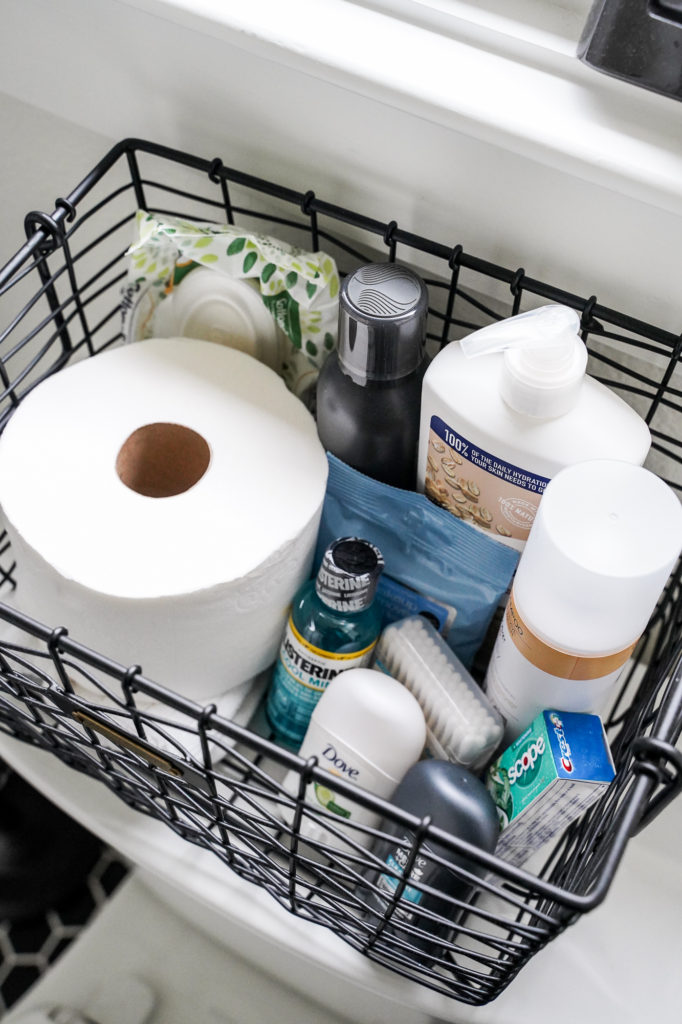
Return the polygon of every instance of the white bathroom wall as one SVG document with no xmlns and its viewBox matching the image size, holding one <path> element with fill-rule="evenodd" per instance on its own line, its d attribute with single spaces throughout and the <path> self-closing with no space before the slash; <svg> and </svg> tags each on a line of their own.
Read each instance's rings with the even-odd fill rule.
<svg viewBox="0 0 682 1024">
<path fill-rule="evenodd" d="M 625 159 L 619 175 L 607 176 L 596 166 L 566 161 L 571 173 L 556 168 L 556 153 L 545 161 L 499 132 L 499 146 L 483 139 L 492 137 L 428 105 L 380 88 L 363 73 L 368 95 L 360 95 L 361 79 L 326 72 L 307 59 L 270 59 L 248 33 L 232 33 L 206 20 L 185 24 L 161 16 L 163 3 L 128 4 L 107 0 L 5 0 L 0 48 L 0 183 L 0 258 L 7 259 L 21 240 L 23 216 L 28 209 L 51 209 L 56 196 L 67 193 L 114 140 L 131 135 L 147 137 L 236 166 L 352 208 L 448 244 L 462 243 L 466 250 L 585 295 L 597 292 L 599 301 L 677 332 L 682 322 L 678 287 L 682 214 L 674 198 L 652 187 L 650 203 L 643 188 L 625 182 Z M 633 90 L 629 117 L 644 116 L 649 108 L 660 118 L 680 106 L 660 97 L 641 101 L 641 90 Z M 680 139 L 671 137 L 670 160 L 677 159 Z M 581 83 L 581 97 L 589 113 L 591 99 Z M 657 126 L 658 152 L 664 136 Z"/>
<path fill-rule="evenodd" d="M 67 193 L 110 146 L 111 139 L 6 95 L 0 95 L 0 240 L 0 264 L 4 264 L 25 240 L 23 223 L 25 214 L 33 210 L 52 212 L 56 198 Z"/>
</svg>

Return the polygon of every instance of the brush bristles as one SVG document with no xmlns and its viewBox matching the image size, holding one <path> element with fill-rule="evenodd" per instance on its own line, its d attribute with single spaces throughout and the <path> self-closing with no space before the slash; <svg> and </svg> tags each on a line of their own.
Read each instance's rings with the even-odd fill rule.
<svg viewBox="0 0 682 1024">
<path fill-rule="evenodd" d="M 419 615 L 386 626 L 377 645 L 376 660 L 382 669 L 398 680 L 413 694 L 423 711 L 427 727 L 427 745 L 434 756 L 443 757 L 475 771 L 489 759 L 502 738 L 503 722 L 486 697 L 432 625 Z"/>
</svg>

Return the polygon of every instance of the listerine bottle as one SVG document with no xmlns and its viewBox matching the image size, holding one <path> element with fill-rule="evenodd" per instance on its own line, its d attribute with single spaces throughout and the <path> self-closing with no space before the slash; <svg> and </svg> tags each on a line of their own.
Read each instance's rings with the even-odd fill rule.
<svg viewBox="0 0 682 1024">
<path fill-rule="evenodd" d="M 266 705 L 266 714 L 277 739 L 289 746 L 298 747 L 303 739 L 314 708 L 329 683 L 339 672 L 369 664 L 381 627 L 381 614 L 373 599 L 384 563 L 382 555 L 374 545 L 364 539 L 348 537 L 335 540 L 326 551 L 316 578 L 306 583 L 295 596 L 274 672 Z"/>
</svg>

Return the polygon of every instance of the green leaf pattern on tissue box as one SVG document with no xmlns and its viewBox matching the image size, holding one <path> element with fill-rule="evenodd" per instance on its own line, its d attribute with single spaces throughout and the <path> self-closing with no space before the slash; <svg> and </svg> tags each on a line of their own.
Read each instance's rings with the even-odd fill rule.
<svg viewBox="0 0 682 1024">
<path fill-rule="evenodd" d="M 280 371 L 290 389 L 299 394 L 313 382 L 326 357 L 336 344 L 338 315 L 339 276 L 335 260 L 324 252 L 307 252 L 275 238 L 246 231 L 237 226 L 184 220 L 176 217 L 154 215 L 139 209 L 136 218 L 137 239 L 127 251 L 130 263 L 123 303 L 124 329 L 126 316 L 133 304 L 133 295 L 146 290 L 151 312 L 163 301 L 170 288 L 195 266 L 214 268 L 236 279 L 251 278 L 257 279 L 263 302 L 290 342 L 289 351 L 284 354 Z M 150 337 L 153 332 L 153 315 L 144 318 L 141 337 Z"/>
</svg>

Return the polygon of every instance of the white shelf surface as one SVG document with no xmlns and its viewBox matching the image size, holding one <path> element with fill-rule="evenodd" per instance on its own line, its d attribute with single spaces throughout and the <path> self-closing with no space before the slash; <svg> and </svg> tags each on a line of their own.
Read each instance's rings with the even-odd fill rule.
<svg viewBox="0 0 682 1024">
<path fill-rule="evenodd" d="M 144 1024 L 263 1024 L 276 1020 L 278 1024 L 317 1024 L 323 1018 L 326 1024 L 350 1024 L 349 1020 L 315 1003 L 274 980 L 258 962 L 250 963 L 227 952 L 160 901 L 135 873 L 127 878 L 81 936 L 3 1020 L 3 1024 L 48 1024 L 44 1018 L 29 1017 L 30 1012 L 51 1006 L 74 1008 L 98 1024 L 132 1024 L 144 1016 Z"/>
</svg>

